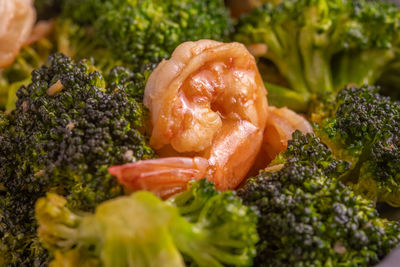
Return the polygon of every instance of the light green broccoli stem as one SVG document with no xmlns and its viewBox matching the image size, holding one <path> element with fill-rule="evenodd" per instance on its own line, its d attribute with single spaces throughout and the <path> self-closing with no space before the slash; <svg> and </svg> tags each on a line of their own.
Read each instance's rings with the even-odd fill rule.
<svg viewBox="0 0 400 267">
<path fill-rule="evenodd" d="M 375 49 L 373 50 L 369 50 L 363 51 L 357 54 L 353 52 L 349 52 L 341 55 L 340 60 L 335 67 L 334 78 L 334 89 L 339 90 L 349 84 L 353 84 L 359 86 L 366 84 L 374 84 L 379 78 L 385 69 L 385 67 L 390 61 L 394 59 L 395 55 L 394 51 L 390 49 Z"/>
<path fill-rule="evenodd" d="M 264 42 L 268 45 L 268 50 L 265 57 L 275 63 L 282 75 L 286 78 L 289 83 L 291 88 L 296 91 L 305 95 L 305 97 L 309 97 L 309 91 L 310 91 L 304 78 L 303 67 L 300 52 L 298 49 L 296 42 L 298 34 L 295 30 L 289 28 L 292 26 L 291 25 L 274 26 L 274 33 L 264 33 Z M 282 60 L 283 57 L 287 60 Z"/>
<path fill-rule="evenodd" d="M 190 257 L 200 267 L 219 267 L 226 266 L 221 263 L 223 263 L 229 266 L 250 266 L 249 258 L 245 252 L 239 255 L 231 253 L 236 249 L 243 249 L 243 242 L 229 238 L 229 232 L 235 231 L 232 229 L 227 229 L 233 226 L 227 224 L 212 230 L 211 232 L 205 229 L 208 223 L 207 219 L 201 220 L 193 226 L 183 218 L 179 218 L 179 222 L 172 225 L 171 230 L 173 236 L 177 247 L 182 253 Z M 227 249 L 228 246 L 231 249 Z"/>
<path fill-rule="evenodd" d="M 315 93 L 328 92 L 333 91 L 333 84 L 331 70 L 331 56 L 324 45 L 315 44 L 314 40 L 316 32 L 315 28 L 311 26 L 305 26 L 301 31 L 299 37 L 299 45 L 301 52 L 303 60 L 304 68 L 304 74 L 309 88 L 311 92 Z"/>
<path fill-rule="evenodd" d="M 293 110 L 300 112 L 307 112 L 308 110 L 309 102 L 310 98 L 306 96 L 306 95 L 278 85 L 270 83 L 264 83 L 268 93 L 268 100 L 269 104 L 278 107 L 287 107 Z"/>
</svg>

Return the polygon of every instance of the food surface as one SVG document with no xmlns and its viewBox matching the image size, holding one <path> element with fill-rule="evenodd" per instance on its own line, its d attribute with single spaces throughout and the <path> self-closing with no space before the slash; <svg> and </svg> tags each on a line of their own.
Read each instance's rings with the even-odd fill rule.
<svg viewBox="0 0 400 267">
<path fill-rule="evenodd" d="M 400 224 L 380 218 L 373 207 L 373 203 L 357 195 L 336 179 L 346 170 L 346 164 L 333 158 L 329 149 L 322 144 L 319 139 L 310 134 L 306 135 L 296 132 L 289 144 L 288 150 L 280 154 L 281 159 L 272 165 L 270 169 L 249 180 L 239 194 L 247 205 L 255 205 L 261 213 L 258 228 L 261 241 L 258 245 L 258 254 L 255 261 L 255 266 L 337 266 L 349 264 L 364 266 L 376 263 L 400 242 Z M 278 168 L 273 169 L 274 164 L 278 164 Z"/>
<path fill-rule="evenodd" d="M 232 192 L 219 193 L 212 184 L 203 180 L 191 184 L 191 188 L 187 191 L 177 195 L 164 202 L 151 193 L 143 191 L 104 202 L 97 207 L 95 213 L 81 215 L 71 212 L 66 206 L 66 200 L 60 196 L 49 193 L 46 198 L 39 199 L 36 205 L 36 213 L 39 224 L 38 233 L 39 237 L 47 248 L 55 253 L 55 260 L 49 264 L 53 266 L 91 266 L 95 265 L 108 266 L 185 266 L 183 254 L 186 262 L 191 262 L 200 266 L 250 266 L 255 252 L 255 244 L 258 240 L 256 229 L 257 218 L 254 212 L 242 204 L 240 199 Z"/>
<path fill-rule="evenodd" d="M 233 189 L 240 183 L 252 165 L 261 146 L 268 110 L 266 92 L 254 59 L 242 44 L 234 43 L 226 44 L 208 40 L 194 42 L 188 42 L 178 46 L 169 60 L 161 62 L 151 75 L 147 83 L 144 96 L 144 103 L 149 109 L 151 114 L 152 130 L 150 145 L 157 150 L 170 146 L 171 154 L 182 157 L 159 159 L 128 164 L 124 166 L 110 168 L 110 172 L 129 188 L 150 190 L 162 196 L 184 189 L 188 180 L 206 177 L 215 182 L 216 188 L 220 190 Z M 194 158 L 185 158 L 184 155 L 193 155 Z"/>
<path fill-rule="evenodd" d="M 35 267 L 110 266 L 133 267 L 186 266 L 372 266 L 387 261 L 400 246 L 400 6 L 381 0 L 182 0 L 0 0 L 0 267 L 31 266 Z"/>
<path fill-rule="evenodd" d="M 18 99 L 15 110 L 2 119 L 0 146 L 0 167 L 1 183 L 3 187 L 0 204 L 2 232 L 2 239 L 0 249 L 2 256 L 11 261 L 27 258 L 26 264 L 31 265 L 30 260 L 39 259 L 45 260 L 43 249 L 38 246 L 34 216 L 34 202 L 49 191 L 61 194 L 67 198 L 69 207 L 76 209 L 92 210 L 98 203 L 121 194 L 122 190 L 111 175 L 107 173 L 107 167 L 114 164 L 129 162 L 133 160 L 154 157 L 153 152 L 139 130 L 143 126 L 146 114 L 143 104 L 133 98 L 142 85 L 132 80 L 127 79 L 128 71 L 122 68 L 113 69 L 109 75 L 104 76 L 87 62 L 76 63 L 64 55 L 56 54 L 50 57 L 44 66 L 34 71 L 32 75 L 32 83 L 17 90 Z M 28 256 L 32 252 L 32 259 Z"/>
<path fill-rule="evenodd" d="M 316 132 L 331 149 L 336 157 L 351 162 L 351 171 L 340 178 L 346 183 L 353 187 L 355 191 L 367 198 L 375 201 L 386 202 L 394 206 L 400 206 L 400 188 L 398 183 L 400 167 L 400 108 L 399 104 L 379 94 L 377 88 L 373 86 L 364 86 L 360 88 L 348 87 L 340 91 L 334 99 L 322 99 L 323 104 L 318 104 L 313 119 L 320 124 L 316 128 Z"/>
<path fill-rule="evenodd" d="M 265 46 L 264 53 L 256 55 L 272 61 L 288 84 L 288 88 L 270 86 L 271 105 L 284 105 L 302 112 L 306 111 L 313 94 L 317 94 L 339 90 L 344 86 L 351 83 L 356 85 L 371 84 L 375 83 L 380 76 L 391 69 L 391 63 L 398 60 L 399 34 L 400 20 L 398 8 L 383 1 L 366 1 L 362 0 L 354 1 L 319 0 L 315 1 L 303 0 L 284 1 L 279 5 L 274 5 L 270 3 L 263 4 L 240 18 L 235 35 L 235 40 L 250 45 L 256 44 Z"/>
</svg>

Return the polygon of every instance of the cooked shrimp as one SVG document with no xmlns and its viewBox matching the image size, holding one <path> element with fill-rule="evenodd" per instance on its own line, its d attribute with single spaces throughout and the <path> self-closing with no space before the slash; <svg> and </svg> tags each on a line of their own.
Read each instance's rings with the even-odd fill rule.
<svg viewBox="0 0 400 267">
<path fill-rule="evenodd" d="M 310 124 L 304 117 L 285 107 L 283 108 L 278 108 L 271 106 L 268 109 L 268 117 L 263 136 L 263 140 L 261 148 L 255 162 L 248 175 L 253 176 L 258 174 L 259 170 L 266 168 L 268 165 L 278 154 L 286 149 L 288 145 L 288 141 L 292 138 L 292 135 L 297 129 L 304 133 L 309 133 L 313 132 L 312 126 Z"/>
<path fill-rule="evenodd" d="M 116 176 L 121 183 L 132 190 L 145 189 L 164 197 L 184 189 L 188 180 L 206 177 L 215 182 L 216 188 L 223 190 L 235 188 L 242 180 L 252 165 L 261 146 L 268 108 L 265 88 L 253 57 L 242 44 L 236 43 L 227 44 L 209 40 L 202 40 L 195 42 L 187 42 L 177 47 L 170 60 L 161 62 L 149 78 L 145 91 L 144 102 L 151 112 L 152 132 L 150 144 L 153 148 L 172 157 L 141 161 L 134 163 L 109 168 L 110 173 Z"/>
<path fill-rule="evenodd" d="M 31 32 L 36 19 L 36 14 L 32 0 L 0 0 L 0 69 L 9 66 L 18 54 L 20 49 L 29 36 Z"/>
<path fill-rule="evenodd" d="M 305 118 L 291 110 L 285 107 L 281 108 L 271 107 L 269 109 L 269 114 L 264 133 L 264 137 L 263 141 L 262 150 L 266 155 L 268 160 L 274 159 L 276 155 L 287 148 L 288 142 L 291 138 L 294 131 L 299 130 L 304 133 L 309 133 L 313 132 L 312 126 L 310 124 Z"/>
</svg>

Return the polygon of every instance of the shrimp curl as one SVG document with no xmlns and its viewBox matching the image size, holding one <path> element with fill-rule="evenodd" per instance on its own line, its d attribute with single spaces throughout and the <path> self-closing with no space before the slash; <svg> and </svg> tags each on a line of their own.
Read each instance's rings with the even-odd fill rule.
<svg viewBox="0 0 400 267">
<path fill-rule="evenodd" d="M 177 47 L 170 59 L 162 61 L 149 78 L 145 91 L 144 102 L 151 112 L 152 131 L 150 144 L 163 158 L 140 161 L 119 166 L 110 167 L 109 171 L 129 190 L 149 190 L 164 198 L 186 189 L 187 182 L 193 179 L 207 178 L 215 183 L 216 188 L 220 190 L 233 189 L 239 185 L 253 164 L 262 144 L 263 134 L 267 119 L 268 107 L 265 88 L 254 58 L 241 43 L 224 43 L 208 40 L 201 40 L 196 42 L 186 42 Z"/>
</svg>

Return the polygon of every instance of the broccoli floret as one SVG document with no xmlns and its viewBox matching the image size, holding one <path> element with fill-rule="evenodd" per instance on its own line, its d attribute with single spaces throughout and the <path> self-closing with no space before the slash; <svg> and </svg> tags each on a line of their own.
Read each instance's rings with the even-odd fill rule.
<svg viewBox="0 0 400 267">
<path fill-rule="evenodd" d="M 200 266 L 251 266 L 256 253 L 255 244 L 258 240 L 256 227 L 257 217 L 253 210 L 242 205 L 241 199 L 236 196 L 235 192 L 227 191 L 221 193 L 217 191 L 212 183 L 203 179 L 199 181 L 190 183 L 191 189 L 187 191 L 174 196 L 168 200 L 172 205 L 178 208 L 180 214 L 193 225 L 189 228 L 176 225 L 174 229 L 176 238 L 176 244 L 180 251 L 192 261 L 196 262 Z"/>
<path fill-rule="evenodd" d="M 5 131 L 8 125 L 8 119 L 5 113 L 1 111 L 0 112 L 0 139 L 2 134 Z"/>
<path fill-rule="evenodd" d="M 174 199 L 164 202 L 149 192 L 141 191 L 128 196 L 118 198 L 101 203 L 96 209 L 94 214 L 73 212 L 67 208 L 65 199 L 57 195 L 50 193 L 46 197 L 38 200 L 36 206 L 36 216 L 39 223 L 38 234 L 45 247 L 55 256 L 52 265 L 57 266 L 67 263 L 77 263 L 81 266 L 90 263 L 94 266 L 184 266 L 184 261 L 195 266 L 250 266 L 255 253 L 255 245 L 257 241 L 256 222 L 257 218 L 254 212 L 242 204 L 240 199 L 232 192 L 219 193 L 210 182 L 202 181 L 190 183 L 191 189 L 181 195 L 177 195 Z M 186 216 L 190 209 L 190 217 Z"/>
<path fill-rule="evenodd" d="M 162 1 L 132 1 L 110 0 L 99 1 L 89 0 L 83 1 L 73 0 L 66 2 L 62 12 L 64 16 L 83 26 L 92 25 L 94 39 L 115 54 L 116 58 L 121 59 L 124 63 L 129 64 L 136 70 L 144 64 L 151 63 L 158 63 L 163 59 L 169 57 L 173 50 L 182 42 L 203 39 L 225 40 L 232 30 L 232 22 L 222 0 L 216 0 L 198 1 L 192 0 L 178 1 L 174 0 Z"/>
<path fill-rule="evenodd" d="M 143 82 L 137 83 L 132 78 L 129 84 L 126 77 L 118 70 L 113 72 L 111 87 L 106 82 L 109 78 L 96 71 L 89 61 L 76 63 L 62 54 L 51 55 L 44 66 L 32 72 L 32 82 L 27 86 L 22 86 L 17 93 L 16 109 L 7 116 L 9 124 L 0 139 L 0 182 L 5 190 L 0 195 L 0 203 L 1 247 L 11 264 L 18 265 L 31 265 L 35 262 L 46 262 L 46 257 L 41 254 L 43 251 L 35 238 L 35 226 L 33 210 L 35 201 L 48 191 L 55 192 L 66 197 L 69 207 L 84 210 L 91 210 L 99 203 L 122 193 L 120 187 L 115 180 L 107 171 L 108 166 L 130 162 L 153 157 L 153 153 L 140 130 L 144 128 L 144 122 L 147 116 L 143 104 L 135 100 L 137 93 L 143 91 Z M 118 81 L 124 81 L 124 85 L 120 85 Z"/>
<path fill-rule="evenodd" d="M 22 49 L 20 53 L 12 65 L 1 72 L 0 83 L 0 107 L 9 111 L 15 108 L 15 103 L 17 99 L 16 92 L 22 85 L 27 85 L 31 82 L 30 77 L 33 70 L 38 68 L 46 62 L 49 55 L 56 52 L 60 52 L 76 60 L 80 60 L 86 58 L 96 64 L 97 68 L 105 72 L 109 72 L 112 68 L 122 63 L 112 56 L 111 52 L 96 43 L 91 32 L 87 29 L 79 26 L 68 19 L 57 18 L 52 24 L 51 33 L 47 36 Z"/>
<path fill-rule="evenodd" d="M 306 111 L 313 94 L 335 91 L 350 83 L 361 85 L 365 83 L 371 84 L 375 82 L 385 69 L 386 64 L 394 59 L 399 40 L 398 36 L 400 24 L 400 9 L 392 4 L 376 1 L 316 0 L 289 0 L 283 2 L 279 5 L 265 4 L 255 9 L 249 14 L 245 15 L 239 20 L 235 39 L 248 45 L 257 44 L 266 44 L 265 54 L 259 55 L 272 61 L 286 79 L 290 88 L 284 88 L 271 86 L 267 89 L 273 95 L 272 104 L 284 103 L 297 111 Z"/>
<path fill-rule="evenodd" d="M 329 111 L 323 116 L 313 116 L 316 122 L 315 132 L 332 150 L 335 157 L 351 162 L 351 170 L 341 178 L 347 184 L 352 185 L 357 192 L 375 201 L 384 201 L 395 206 L 399 206 L 400 180 L 400 107 L 399 103 L 393 102 L 387 97 L 383 96 L 378 93 L 379 88 L 372 86 L 364 86 L 359 88 L 355 87 L 348 87 L 340 91 L 334 101 L 324 102 L 324 107 Z"/>
<path fill-rule="evenodd" d="M 288 146 L 299 153 L 285 152 L 279 157 L 286 159 L 283 165 L 278 168 L 271 168 L 248 180 L 244 187 L 238 191 L 238 195 L 243 198 L 244 204 L 256 207 L 259 214 L 259 222 L 257 227 L 260 240 L 257 247 L 257 255 L 255 259 L 255 266 L 339 266 L 343 265 L 364 266 L 376 263 L 400 243 L 400 223 L 380 219 L 374 208 L 374 203 L 356 194 L 345 186 L 337 179 L 343 171 L 343 167 L 337 168 L 335 173 L 331 171 L 335 166 L 344 165 L 339 161 L 333 159 L 327 148 L 311 135 L 304 136 L 300 133 L 296 133 Z M 313 153 L 312 146 L 319 152 Z M 328 163 L 330 167 L 324 167 Z"/>
<path fill-rule="evenodd" d="M 39 12 L 46 16 L 52 16 L 61 10 L 61 14 L 55 21 L 50 35 L 36 43 L 25 48 L 13 65 L 1 73 L 0 84 L 0 109 L 13 109 L 16 101 L 15 93 L 21 85 L 28 85 L 31 71 L 45 63 L 46 59 L 51 53 L 60 52 L 76 60 L 86 59 L 92 61 L 98 69 L 108 73 L 113 67 L 122 65 L 133 70 L 137 73 L 143 73 L 147 76 L 163 58 L 167 58 L 181 42 L 208 39 L 223 40 L 227 39 L 232 30 L 232 22 L 222 0 L 215 0 L 199 1 L 191 0 L 179 1 L 171 0 L 160 3 L 159 1 L 93 0 L 78 1 L 74 0 L 67 1 L 57 0 L 44 0 L 35 2 Z"/>
<path fill-rule="evenodd" d="M 92 28 L 90 27 L 83 27 L 70 19 L 62 17 L 59 17 L 56 21 L 53 29 L 52 38 L 53 41 L 56 45 L 56 50 L 53 52 L 60 52 L 76 60 L 88 59 L 94 63 L 98 69 L 108 73 L 112 68 L 123 64 L 124 63 L 115 56 L 115 51 L 108 49 L 96 38 Z M 140 67 L 137 71 L 142 71 L 144 67 Z"/>
<path fill-rule="evenodd" d="M 305 135 L 298 130 L 293 133 L 291 141 L 289 140 L 287 149 L 279 154 L 271 163 L 269 167 L 281 164 L 285 164 L 289 162 L 297 162 L 305 165 L 309 165 L 313 168 L 319 168 L 327 177 L 337 177 L 349 170 L 349 163 L 345 161 L 339 160 L 333 157 L 331 150 L 327 146 L 322 143 L 320 139 L 313 134 L 309 133 Z"/>
</svg>

